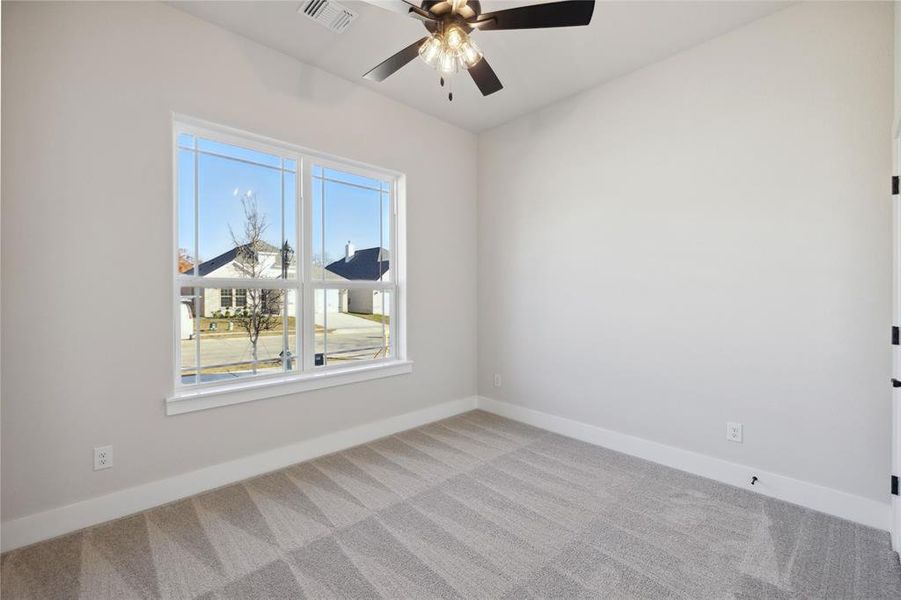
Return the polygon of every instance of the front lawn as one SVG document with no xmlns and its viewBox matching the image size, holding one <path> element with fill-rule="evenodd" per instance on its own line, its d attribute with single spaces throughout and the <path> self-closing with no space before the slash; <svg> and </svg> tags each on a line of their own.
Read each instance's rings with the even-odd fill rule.
<svg viewBox="0 0 901 600">
<path fill-rule="evenodd" d="M 347 314 L 358 317 L 373 321 L 380 323 L 390 324 L 390 315 L 382 315 L 366 313 L 362 313 L 348 312 Z"/>
<path fill-rule="evenodd" d="M 247 335 L 246 331 L 242 328 L 239 321 L 234 318 L 218 318 L 202 317 L 200 321 L 200 330 L 205 336 L 214 335 L 230 336 L 239 335 Z M 261 335 L 280 335 L 283 333 L 282 320 L 281 316 L 274 319 L 273 327 L 261 332 Z M 288 318 L 288 324 L 289 332 L 296 332 L 295 317 L 292 316 Z M 232 323 L 231 332 L 228 327 L 229 323 Z M 317 331 L 322 329 L 317 325 Z M 210 328 L 215 324 L 215 329 Z"/>
</svg>

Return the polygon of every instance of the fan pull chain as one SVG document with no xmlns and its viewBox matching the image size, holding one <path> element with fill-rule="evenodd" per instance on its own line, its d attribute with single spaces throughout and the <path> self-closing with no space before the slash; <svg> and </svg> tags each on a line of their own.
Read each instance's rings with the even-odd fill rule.
<svg viewBox="0 0 901 600">
<path fill-rule="evenodd" d="M 448 79 L 448 88 L 449 92 L 448 95 L 448 99 L 449 101 L 453 101 L 453 97 L 452 80 Z"/>
</svg>

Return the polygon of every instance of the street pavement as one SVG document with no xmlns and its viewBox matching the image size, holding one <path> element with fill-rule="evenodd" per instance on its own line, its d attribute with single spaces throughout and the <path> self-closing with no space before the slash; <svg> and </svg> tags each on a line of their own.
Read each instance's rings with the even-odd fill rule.
<svg viewBox="0 0 901 600">
<path fill-rule="evenodd" d="M 328 332 L 317 332 L 315 338 L 315 352 L 326 352 L 327 360 L 331 363 L 374 358 L 384 343 L 381 323 L 341 313 L 328 313 Z M 202 366 L 226 364 L 252 360 L 252 349 L 248 336 L 236 329 L 228 335 L 200 332 L 200 349 Z M 283 347 L 283 334 L 261 334 L 258 341 L 258 361 L 280 360 Z M 196 365 L 196 340 L 181 340 L 181 361 L 183 368 L 191 369 Z M 291 333 L 288 337 L 288 348 L 296 355 L 296 336 Z M 233 368 L 244 372 L 248 368 L 244 365 Z"/>
</svg>

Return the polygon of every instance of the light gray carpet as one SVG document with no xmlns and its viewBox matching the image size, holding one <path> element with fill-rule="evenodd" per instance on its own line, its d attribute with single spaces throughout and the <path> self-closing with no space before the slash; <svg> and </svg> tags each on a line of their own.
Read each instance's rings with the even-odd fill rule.
<svg viewBox="0 0 901 600">
<path fill-rule="evenodd" d="M 281 598 L 504 598 L 742 598 L 901 598 L 901 567 L 890 547 L 888 534 L 476 411 L 139 514 L 6 554 L 2 559 L 2 598 L 71 598 L 96 599 L 159 598 L 246 599 Z"/>
</svg>

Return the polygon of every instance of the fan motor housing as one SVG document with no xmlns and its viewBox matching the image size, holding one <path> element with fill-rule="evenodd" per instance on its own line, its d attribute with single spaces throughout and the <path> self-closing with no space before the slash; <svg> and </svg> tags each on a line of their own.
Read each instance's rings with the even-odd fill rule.
<svg viewBox="0 0 901 600">
<path fill-rule="evenodd" d="M 466 33 L 470 33 L 473 29 L 461 15 L 452 13 L 450 9 L 451 3 L 447 0 L 423 0 L 420 6 L 423 10 L 427 11 L 435 17 L 437 21 L 423 21 L 423 25 L 431 33 L 439 32 L 451 25 L 456 25 L 462 28 Z M 466 4 L 477 16 L 481 13 L 481 5 L 479 0 L 469 0 Z M 433 11 L 433 6 L 438 9 Z"/>
</svg>

